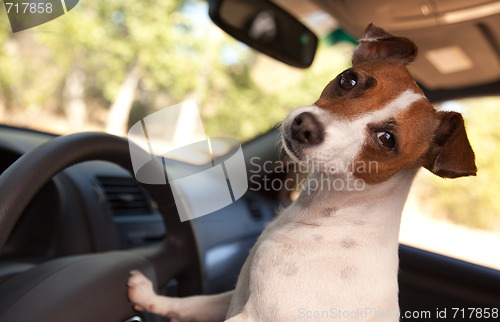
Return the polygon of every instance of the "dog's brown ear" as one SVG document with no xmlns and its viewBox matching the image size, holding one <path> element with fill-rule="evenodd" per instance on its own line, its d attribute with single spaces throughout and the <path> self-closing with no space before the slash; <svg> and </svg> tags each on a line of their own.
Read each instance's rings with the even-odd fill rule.
<svg viewBox="0 0 500 322">
<path fill-rule="evenodd" d="M 427 155 L 424 167 L 440 177 L 449 178 L 454 178 L 458 177 L 476 175 L 477 171 L 475 163 L 475 156 L 468 139 L 465 128 L 464 121 L 460 113 L 454 112 L 438 112 L 439 126 L 435 132 L 433 142 Z"/>
<path fill-rule="evenodd" d="M 360 44 L 353 54 L 352 61 L 353 65 L 366 61 L 375 60 L 391 60 L 400 61 L 405 64 L 407 64 L 414 60 L 417 54 L 417 47 L 412 41 L 406 38 L 393 36 L 385 30 L 374 25 L 375 24 L 370 24 L 365 31 L 364 37 L 358 41 Z"/>
</svg>

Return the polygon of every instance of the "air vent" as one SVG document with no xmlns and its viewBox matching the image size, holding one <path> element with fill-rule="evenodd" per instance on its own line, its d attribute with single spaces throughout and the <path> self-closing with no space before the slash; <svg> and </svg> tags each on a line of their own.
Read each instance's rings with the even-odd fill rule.
<svg viewBox="0 0 500 322">
<path fill-rule="evenodd" d="M 117 216 L 124 215 L 140 215 L 152 213 L 150 203 L 147 198 L 146 193 L 137 182 L 134 178 L 120 177 L 97 177 L 98 181 L 103 191 L 106 202 L 112 214 Z"/>
</svg>

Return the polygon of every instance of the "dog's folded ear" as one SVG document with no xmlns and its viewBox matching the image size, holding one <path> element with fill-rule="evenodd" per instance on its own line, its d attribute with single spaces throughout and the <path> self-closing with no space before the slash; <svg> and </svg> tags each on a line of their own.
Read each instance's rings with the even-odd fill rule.
<svg viewBox="0 0 500 322">
<path fill-rule="evenodd" d="M 365 31 L 364 37 L 358 40 L 360 44 L 353 54 L 352 61 L 353 65 L 363 62 L 373 60 L 390 60 L 399 61 L 405 64 L 407 64 L 414 60 L 417 54 L 417 47 L 412 41 L 406 38 L 393 36 L 385 30 L 372 24 L 370 24 Z"/>
<path fill-rule="evenodd" d="M 475 156 L 468 139 L 465 128 L 464 121 L 460 113 L 452 112 L 438 112 L 439 125 L 436 131 L 430 148 L 426 156 L 424 167 L 440 177 L 449 178 L 454 178 L 466 176 L 476 175 L 477 171 L 475 163 Z"/>
</svg>

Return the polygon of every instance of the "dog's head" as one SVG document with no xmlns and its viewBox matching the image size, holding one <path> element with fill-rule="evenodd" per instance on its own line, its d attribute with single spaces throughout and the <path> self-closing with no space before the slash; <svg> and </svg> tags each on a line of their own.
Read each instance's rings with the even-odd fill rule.
<svg viewBox="0 0 500 322">
<path fill-rule="evenodd" d="M 396 37 L 370 23 L 353 56 L 353 66 L 340 74 L 327 85 L 314 105 L 298 108 L 289 115 L 283 123 L 283 134 L 285 149 L 296 161 L 308 163 L 313 169 L 325 172 L 349 174 L 370 184 L 378 183 L 386 180 L 403 169 L 411 169 L 423 166 L 438 176 L 452 178 L 476 174 L 475 157 L 467 137 L 462 116 L 455 112 L 439 112 L 434 109 L 415 82 L 405 66 L 413 60 L 417 53 L 417 48 L 413 42 L 405 38 Z"/>
</svg>

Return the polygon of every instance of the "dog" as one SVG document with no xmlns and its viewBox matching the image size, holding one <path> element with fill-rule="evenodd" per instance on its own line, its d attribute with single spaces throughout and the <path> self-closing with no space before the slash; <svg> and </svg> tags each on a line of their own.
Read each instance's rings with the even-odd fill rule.
<svg viewBox="0 0 500 322">
<path fill-rule="evenodd" d="M 269 224 L 258 239 L 242 268 L 234 291 L 216 295 L 170 298 L 154 294 L 151 282 L 138 271 L 131 272 L 128 295 L 137 310 L 146 310 L 169 317 L 174 321 L 292 321 L 310 319 L 317 321 L 339 318 L 364 321 L 399 321 L 398 288 L 398 239 L 401 214 L 412 182 L 419 168 L 423 167 L 440 177 L 449 178 L 476 175 L 475 155 L 468 140 L 463 118 L 459 113 L 438 111 L 430 104 L 405 67 L 417 56 L 417 46 L 408 39 L 395 36 L 370 23 L 352 56 L 352 67 L 341 73 L 325 87 L 319 98 L 313 105 L 301 107 L 291 112 L 282 123 L 283 145 L 289 156 L 297 162 L 306 165 L 310 172 L 302 193 Z"/>
</svg>

